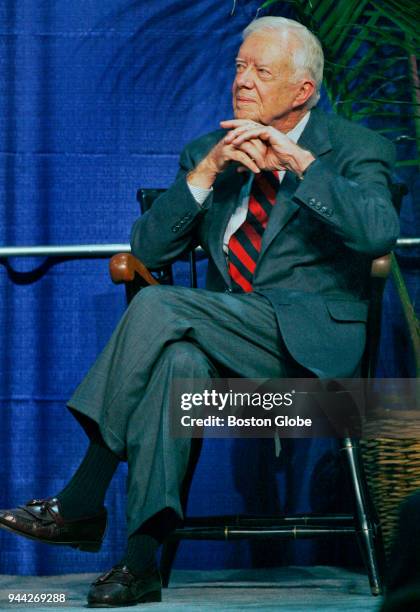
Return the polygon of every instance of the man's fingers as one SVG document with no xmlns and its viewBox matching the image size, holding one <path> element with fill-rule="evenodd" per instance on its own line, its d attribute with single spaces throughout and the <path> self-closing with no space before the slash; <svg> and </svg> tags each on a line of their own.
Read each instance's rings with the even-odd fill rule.
<svg viewBox="0 0 420 612">
<path fill-rule="evenodd" d="M 267 146 L 264 142 L 259 139 L 252 139 L 252 140 L 248 142 L 252 143 L 255 146 L 260 153 L 261 155 L 265 156 L 267 151 Z"/>
<path fill-rule="evenodd" d="M 251 128 L 248 124 L 248 126 L 241 126 L 236 128 L 232 130 L 226 135 L 224 139 L 226 143 L 230 143 L 236 138 L 248 130 L 252 129 L 256 129 L 255 128 Z"/>
<path fill-rule="evenodd" d="M 229 120 L 220 122 L 220 124 L 223 128 L 231 130 L 225 137 L 225 142 L 228 143 L 232 142 L 233 139 L 240 134 L 246 131 L 254 129 L 264 129 L 266 126 L 253 121 L 245 120 Z"/>
<path fill-rule="evenodd" d="M 233 133 L 232 131 L 232 136 L 230 139 L 230 143 L 235 146 L 240 146 L 243 142 L 255 139 L 266 140 L 270 140 L 270 135 L 269 131 L 265 128 L 251 128 L 253 129 L 241 130 L 235 134 L 236 129 Z"/>
<path fill-rule="evenodd" d="M 254 140 L 252 141 L 246 141 L 241 145 L 240 150 L 245 152 L 258 166 L 262 170 L 265 165 L 264 153 L 266 148 L 261 142 L 262 147 L 257 146 L 256 141 Z"/>
<path fill-rule="evenodd" d="M 260 169 L 254 160 L 245 152 L 238 149 L 233 149 L 231 155 L 231 160 L 239 162 L 243 166 L 255 173 L 259 173 Z"/>
<path fill-rule="evenodd" d="M 220 126 L 225 129 L 235 129 L 236 127 L 245 126 L 257 126 L 258 124 L 245 119 L 232 119 L 230 120 L 225 120 L 220 122 Z"/>
</svg>

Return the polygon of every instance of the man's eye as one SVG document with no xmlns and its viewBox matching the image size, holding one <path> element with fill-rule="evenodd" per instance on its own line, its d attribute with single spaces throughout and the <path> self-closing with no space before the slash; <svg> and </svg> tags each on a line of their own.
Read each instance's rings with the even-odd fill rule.
<svg viewBox="0 0 420 612">
<path fill-rule="evenodd" d="M 264 78 L 269 78 L 271 77 L 271 73 L 267 70 L 263 68 L 259 68 L 258 71 L 259 75 Z"/>
<path fill-rule="evenodd" d="M 236 64 L 236 71 L 238 72 L 242 72 L 245 68 L 246 67 L 242 64 Z"/>
</svg>

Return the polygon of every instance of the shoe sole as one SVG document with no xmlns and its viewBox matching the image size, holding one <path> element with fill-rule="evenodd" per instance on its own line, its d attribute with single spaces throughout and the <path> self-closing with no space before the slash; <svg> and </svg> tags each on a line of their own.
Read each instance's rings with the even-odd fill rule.
<svg viewBox="0 0 420 612">
<path fill-rule="evenodd" d="M 118 603 L 112 604 L 96 602 L 88 602 L 87 605 L 88 608 L 112 608 L 119 607 L 132 606 L 143 603 L 148 603 L 161 602 L 162 598 L 161 591 L 152 591 L 133 601 L 124 603 Z"/>
<path fill-rule="evenodd" d="M 18 530 L 14 529 L 5 523 L 0 521 L 0 528 L 15 534 L 20 535 L 28 539 L 52 545 L 63 546 L 69 546 L 73 548 L 78 549 L 85 552 L 98 552 L 101 548 L 102 542 L 93 541 L 79 542 L 61 542 L 53 541 L 34 536 Z"/>
</svg>

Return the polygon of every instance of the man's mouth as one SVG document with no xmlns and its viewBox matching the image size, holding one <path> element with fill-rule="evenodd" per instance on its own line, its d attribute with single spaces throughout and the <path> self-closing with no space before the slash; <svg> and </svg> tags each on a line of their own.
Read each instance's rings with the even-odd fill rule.
<svg viewBox="0 0 420 612">
<path fill-rule="evenodd" d="M 240 103 L 255 103 L 255 100 L 253 99 L 248 98 L 240 96 L 236 96 L 236 101 Z"/>
</svg>

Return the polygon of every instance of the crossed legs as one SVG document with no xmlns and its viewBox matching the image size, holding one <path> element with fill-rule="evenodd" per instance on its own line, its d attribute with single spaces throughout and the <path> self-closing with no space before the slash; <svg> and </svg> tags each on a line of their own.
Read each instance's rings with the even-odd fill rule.
<svg viewBox="0 0 420 612">
<path fill-rule="evenodd" d="M 173 287 L 149 287 L 134 298 L 108 343 L 68 403 L 69 407 L 83 426 L 91 440 L 88 453 L 72 480 L 57 497 L 62 503 L 64 520 L 76 520 L 75 507 L 83 494 L 83 516 L 89 516 L 89 502 L 93 514 L 98 510 L 119 460 L 128 460 L 128 484 L 127 515 L 129 542 L 124 560 L 139 569 L 152 563 L 159 541 L 175 524 L 176 518 L 182 515 L 179 493 L 189 459 L 190 439 L 171 437 L 169 433 L 169 409 L 171 382 L 175 379 L 206 379 L 220 375 L 254 378 L 287 376 L 292 361 L 279 336 L 274 312 L 268 300 L 254 293 L 236 295 Z M 90 499 L 82 493 L 86 479 L 99 489 Z"/>
<path fill-rule="evenodd" d="M 69 406 L 92 419 L 98 424 L 102 436 L 109 448 L 129 465 L 127 512 L 129 534 L 133 533 L 142 523 L 165 507 L 170 507 L 182 517 L 179 496 L 179 490 L 188 461 L 190 441 L 169 436 L 169 404 L 171 381 L 175 378 L 205 379 L 226 372 L 231 376 L 255 378 L 285 376 L 289 359 L 279 337 L 274 312 L 268 300 L 255 294 L 226 295 L 203 290 L 169 287 L 150 287 L 140 292 L 132 302 L 107 345 L 69 402 Z"/>
</svg>

